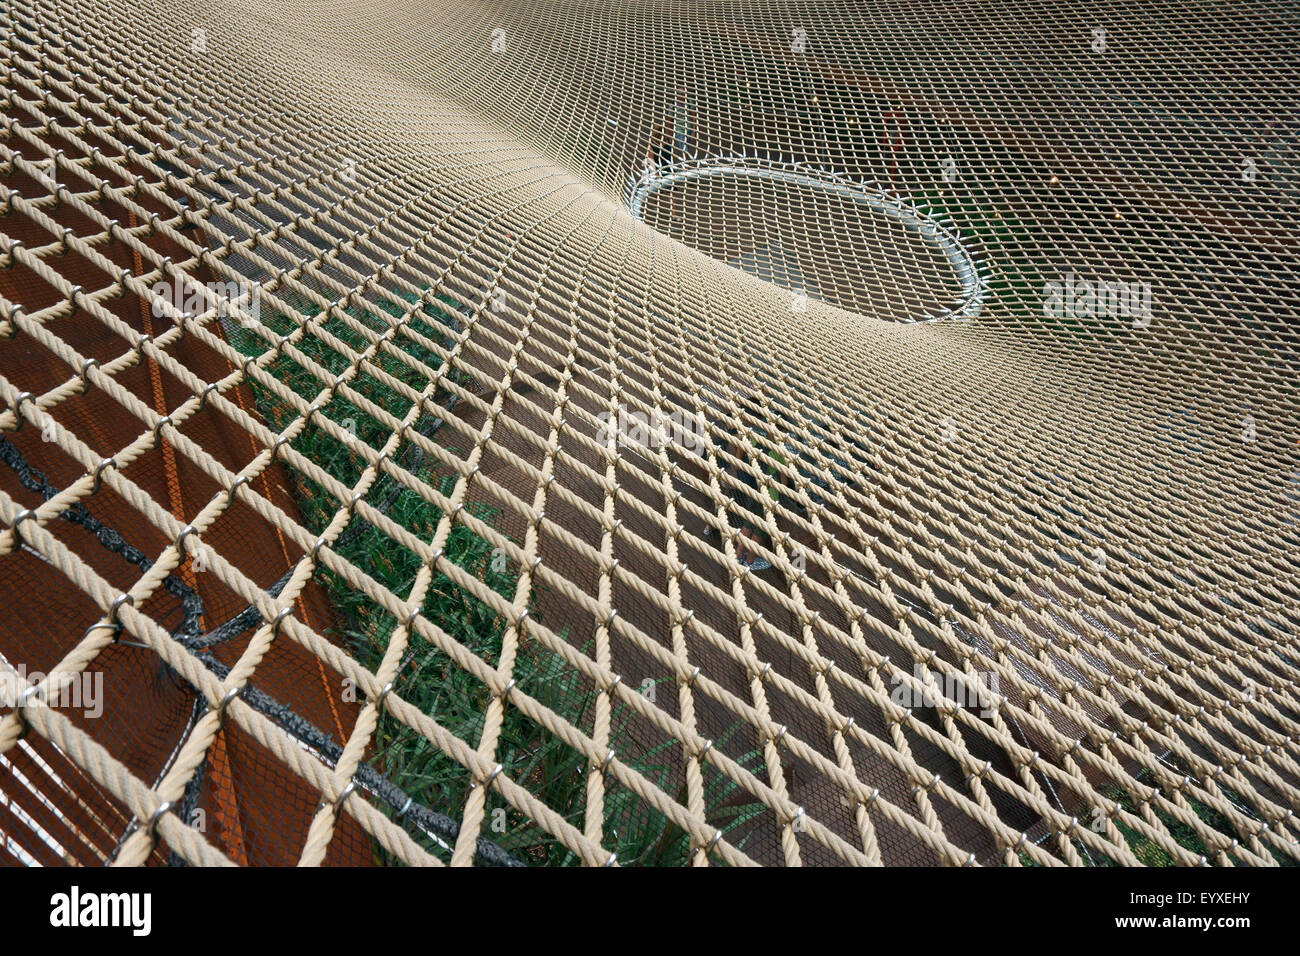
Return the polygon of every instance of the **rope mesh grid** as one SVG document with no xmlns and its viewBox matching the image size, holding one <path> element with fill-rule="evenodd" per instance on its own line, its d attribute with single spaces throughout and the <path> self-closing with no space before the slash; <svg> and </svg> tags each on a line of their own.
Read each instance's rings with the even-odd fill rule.
<svg viewBox="0 0 1300 956">
<path fill-rule="evenodd" d="M 5 89 L 0 220 L 0 666 L 0 856 L 7 862 L 147 864 L 619 864 L 1284 865 L 1298 862 L 1300 519 L 1297 16 L 1287 4 L 979 4 L 601 3 L 72 2 L 15 1 L 0 11 Z"/>
</svg>

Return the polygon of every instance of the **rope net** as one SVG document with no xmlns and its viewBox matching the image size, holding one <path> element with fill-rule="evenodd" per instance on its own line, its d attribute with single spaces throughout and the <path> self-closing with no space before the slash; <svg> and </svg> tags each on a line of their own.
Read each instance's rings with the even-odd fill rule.
<svg viewBox="0 0 1300 956">
<path fill-rule="evenodd" d="M 11 0 L 0 12 L 4 87 L 0 216 L 0 860 L 28 864 L 1276 865 L 1298 862 L 1300 521 L 1297 13 L 1289 4 L 779 3 L 428 2 Z"/>
</svg>

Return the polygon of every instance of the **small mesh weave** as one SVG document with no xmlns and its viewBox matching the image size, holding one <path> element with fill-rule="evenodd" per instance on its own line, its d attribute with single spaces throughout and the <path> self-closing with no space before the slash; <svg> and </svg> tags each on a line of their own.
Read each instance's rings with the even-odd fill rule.
<svg viewBox="0 0 1300 956">
<path fill-rule="evenodd" d="M 1121 3 L 476 2 L 439 0 L 12 0 L 0 10 L 0 609 L 0 860 L 20 864 L 481 864 L 1294 865 L 1300 801 L 1300 334 L 1300 14 L 1287 2 Z M 467 692 L 465 708 L 429 690 L 434 677 Z M 98 708 L 67 703 L 103 681 Z"/>
</svg>

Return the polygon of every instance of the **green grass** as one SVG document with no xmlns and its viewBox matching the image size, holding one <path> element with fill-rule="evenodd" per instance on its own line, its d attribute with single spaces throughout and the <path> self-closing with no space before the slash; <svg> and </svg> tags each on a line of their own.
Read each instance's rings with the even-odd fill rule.
<svg viewBox="0 0 1300 956">
<path fill-rule="evenodd" d="M 505 773 L 582 831 L 585 815 L 588 760 L 514 707 L 507 706 L 496 750 Z M 478 746 L 489 701 L 488 689 L 424 637 L 410 634 L 394 689 L 401 697 L 473 747 Z M 468 771 L 431 742 L 386 713 L 379 719 L 370 759 L 376 769 L 426 807 L 458 819 L 472 782 Z M 679 865 L 689 862 L 689 835 L 609 777 L 604 808 L 605 844 L 622 864 Z M 439 570 L 430 584 L 421 610 L 425 617 L 493 667 L 498 666 L 507 622 L 492 608 Z M 512 673 L 520 689 L 577 726 L 591 727 L 597 694 L 556 653 L 525 637 L 519 644 Z M 391 614 L 329 570 L 318 568 L 315 577 L 335 608 L 347 647 L 363 667 L 376 671 L 398 623 Z M 419 557 L 367 523 L 355 520 L 334 543 L 336 552 L 401 598 L 408 596 L 420 567 Z M 580 860 L 544 830 L 506 805 L 495 791 L 489 795 L 484 835 L 523 862 L 535 865 L 574 865 Z M 486 540 L 459 523 L 453 525 L 443 549 L 446 558 L 511 602 L 519 573 Z M 669 791 L 681 776 L 680 743 L 671 739 L 646 746 L 633 739 L 630 715 L 622 706 L 613 712 L 611 747 L 655 784 Z M 432 540 L 442 510 L 384 474 L 370 487 L 365 500 L 423 541 Z M 292 447 L 340 482 L 352 487 L 365 469 L 361 456 L 312 421 L 295 440 Z M 727 778 L 705 766 L 705 799 L 709 820 L 729 835 L 765 810 Z M 341 504 L 309 477 L 290 469 L 302 524 L 315 535 L 323 531 Z M 323 414 L 341 425 L 350 421 L 358 440 L 379 449 L 390 431 L 340 396 L 323 407 Z M 458 475 L 405 443 L 392 457 L 444 495 L 450 495 Z M 456 324 L 454 303 L 424 306 L 409 327 L 447 349 Z M 282 355 L 268 367 L 271 374 L 309 402 L 323 386 L 301 363 Z M 399 419 L 410 409 L 409 399 L 365 372 L 351 380 L 356 390 Z M 297 414 L 268 388 L 251 383 L 258 411 L 272 428 L 282 431 Z M 312 334 L 299 343 L 302 352 L 333 375 L 348 368 L 350 361 Z M 379 367 L 419 392 L 428 380 L 393 356 L 382 356 Z M 436 351 L 404 335 L 397 346 L 436 371 L 442 362 Z M 366 347 L 365 337 L 333 317 L 322 327 L 357 351 Z M 263 340 L 240 328 L 231 337 L 243 353 L 256 356 L 267 348 Z M 378 332 L 388 327 L 382 315 L 353 310 L 351 317 Z M 465 511 L 492 525 L 496 517 L 493 509 L 470 501 Z M 441 422 L 427 414 L 415 426 L 436 442 Z M 410 834 L 430 852 L 446 860 L 447 851 L 418 830 Z M 280 335 L 295 325 L 286 315 L 272 315 L 265 323 Z M 752 772 L 762 770 L 761 753 L 753 749 L 737 759 Z M 395 317 L 416 300 L 412 295 L 381 308 Z M 716 742 L 723 748 L 735 734 L 739 723 Z M 458 372 L 458 383 L 473 389 L 471 377 Z M 376 845 L 376 861 L 394 862 Z M 433 399 L 441 404 L 448 396 L 440 387 Z M 541 620 L 533 600 L 529 614 Z"/>
<path fill-rule="evenodd" d="M 1136 857 L 1146 866 L 1160 867 L 1176 865 L 1168 853 L 1152 841 L 1127 826 L 1117 816 L 1115 824 Z M 1194 854 L 1202 855 L 1213 861 L 1215 855 L 1192 827 L 1179 821 L 1163 810 L 1154 809 L 1156 816 L 1178 845 Z M 1224 815 L 1214 809 L 1191 798 L 1186 798 L 1188 806 L 1204 824 L 1232 839 L 1243 839 Z M 1136 807 L 1127 793 L 1115 784 L 1101 787 L 1099 792 L 1108 799 L 1118 802 L 1126 812 L 1139 816 Z M 1244 815 L 1255 820 L 1261 819 L 1237 794 L 1224 790 L 1225 797 Z M 1282 866 L 1295 866 L 1300 862 L 1265 844 L 1277 863 Z M 1243 865 L 1241 860 L 1229 853 L 1233 865 Z M 1138 774 L 1138 780 L 1149 774 L 1145 769 Z M 1116 865 L 1111 861 L 1107 860 L 1103 865 Z"/>
<path fill-rule="evenodd" d="M 1150 867 L 1170 867 L 1177 864 L 1169 853 L 1155 842 L 1128 825 L 1117 815 L 1112 819 L 1129 849 L 1142 865 Z M 1193 827 L 1181 822 L 1161 809 L 1153 809 L 1157 818 L 1179 847 L 1214 862 L 1216 857 Z M 1193 799 L 1186 798 L 1188 806 L 1204 824 L 1232 839 L 1242 839 L 1227 817 L 1212 808 Z M 1101 786 L 1097 791 L 1104 797 L 1119 804 L 1126 813 L 1141 817 L 1138 809 L 1126 791 L 1114 783 Z M 1084 860 L 1101 867 L 1112 867 L 1120 865 L 1117 861 L 1075 839 L 1070 842 Z M 1237 795 L 1225 789 L 1224 795 L 1243 815 L 1256 820 L 1261 818 Z M 1281 866 L 1298 866 L 1300 862 L 1265 843 L 1275 861 Z M 1022 866 L 1040 866 L 1022 851 L 1018 857 Z M 1138 772 L 1136 779 L 1140 780 L 1151 775 L 1145 768 Z M 1228 854 L 1234 865 L 1242 865 L 1243 861 L 1234 855 Z M 1051 850 L 1046 842 L 1043 848 Z"/>
</svg>

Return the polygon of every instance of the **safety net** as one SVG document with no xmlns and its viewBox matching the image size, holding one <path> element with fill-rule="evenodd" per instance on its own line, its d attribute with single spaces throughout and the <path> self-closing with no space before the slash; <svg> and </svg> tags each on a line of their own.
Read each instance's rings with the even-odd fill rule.
<svg viewBox="0 0 1300 956">
<path fill-rule="evenodd" d="M 1300 376 L 1300 12 L 1289 2 L 777 2 L 374 0 L 8 0 L 0 15 L 0 861 L 26 865 L 1294 865 L 1300 859 Z"/>
</svg>

